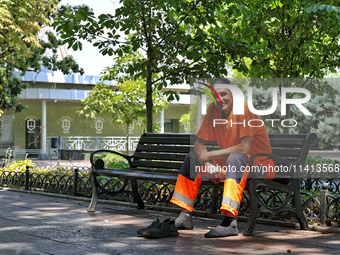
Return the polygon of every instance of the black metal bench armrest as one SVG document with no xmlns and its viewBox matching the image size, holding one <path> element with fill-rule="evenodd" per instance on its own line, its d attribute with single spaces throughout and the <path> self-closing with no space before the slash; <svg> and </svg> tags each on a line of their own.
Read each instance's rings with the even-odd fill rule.
<svg viewBox="0 0 340 255">
<path fill-rule="evenodd" d="M 115 151 L 107 150 L 98 150 L 93 152 L 90 154 L 90 158 L 91 166 L 92 164 L 93 168 L 98 169 L 98 164 L 97 166 L 96 164 L 97 163 L 93 161 L 94 159 L 94 155 L 98 153 L 104 152 L 111 153 L 118 155 L 124 158 L 128 161 L 130 167 L 132 162 L 131 161 L 133 157 L 133 155 L 131 156 L 126 155 Z M 99 167 L 99 168 L 103 168 L 101 167 Z"/>
<path fill-rule="evenodd" d="M 250 169 L 253 166 L 254 160 L 258 157 L 266 156 L 267 157 L 274 160 L 275 163 L 279 162 L 286 166 L 291 166 L 296 165 L 296 163 L 300 160 L 298 160 L 294 162 L 287 161 L 287 160 L 277 155 L 268 153 L 258 153 L 260 154 L 255 154 L 251 156 L 249 164 Z M 263 178 L 264 176 L 264 174 L 252 173 L 254 177 Z M 296 171 L 294 173 L 294 179 L 296 176 Z M 296 168 L 294 169 L 296 170 Z"/>
</svg>

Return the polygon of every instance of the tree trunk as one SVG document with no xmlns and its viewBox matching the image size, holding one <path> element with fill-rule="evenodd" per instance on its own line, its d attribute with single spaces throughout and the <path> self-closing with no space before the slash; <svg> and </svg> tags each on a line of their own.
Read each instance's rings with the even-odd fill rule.
<svg viewBox="0 0 340 255">
<path fill-rule="evenodd" d="M 152 79 L 151 60 L 151 55 L 152 53 L 150 48 L 148 51 L 148 59 L 146 72 L 147 76 L 146 89 L 146 101 L 147 121 L 147 133 L 152 133 L 153 131 L 153 124 L 152 126 L 153 120 L 153 109 L 152 90 Z"/>
<path fill-rule="evenodd" d="M 288 103 L 286 106 L 286 114 L 284 118 L 285 120 L 287 119 L 291 119 L 291 113 L 290 106 Z M 289 129 L 291 128 L 287 127 L 283 127 L 283 134 L 289 134 Z M 285 126 L 289 125 L 286 121 L 285 123 Z"/>
<path fill-rule="evenodd" d="M 284 118 L 284 120 L 292 119 L 291 118 L 291 111 L 290 106 L 288 103 L 286 106 L 286 114 Z M 291 87 L 291 78 L 287 79 L 284 79 L 283 82 L 283 86 L 286 87 Z M 283 134 L 289 134 L 289 132 L 290 128 L 289 127 L 283 127 Z M 285 126 L 289 125 L 291 123 L 284 122 L 285 124 Z M 288 95 L 289 99 L 291 96 L 292 95 Z"/>
<path fill-rule="evenodd" d="M 126 155 L 129 155 L 129 124 L 127 123 L 126 138 L 127 138 L 126 149 Z"/>
</svg>

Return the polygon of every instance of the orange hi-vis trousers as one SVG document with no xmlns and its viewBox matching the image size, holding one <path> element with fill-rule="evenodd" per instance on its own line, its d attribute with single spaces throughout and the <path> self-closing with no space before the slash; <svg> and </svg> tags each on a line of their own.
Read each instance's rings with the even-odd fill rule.
<svg viewBox="0 0 340 255">
<path fill-rule="evenodd" d="M 237 217 L 248 175 L 249 175 L 249 171 L 240 171 L 240 169 L 245 170 L 249 162 L 248 156 L 245 154 L 236 152 L 230 154 L 226 162 L 226 166 L 229 171 L 225 171 L 224 189 L 223 193 L 222 204 L 220 209 L 226 216 L 233 217 Z M 180 171 L 171 202 L 176 205 L 182 208 L 192 212 L 197 194 L 201 184 L 202 178 L 205 174 L 205 171 L 199 172 L 203 169 L 198 160 L 196 152 L 190 152 L 185 158 Z M 261 161 L 255 162 L 256 165 L 275 165 L 272 160 Z"/>
</svg>

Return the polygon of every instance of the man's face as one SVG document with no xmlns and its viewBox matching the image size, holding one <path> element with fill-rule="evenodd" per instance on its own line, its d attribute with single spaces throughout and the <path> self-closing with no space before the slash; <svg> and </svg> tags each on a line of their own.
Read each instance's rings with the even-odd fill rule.
<svg viewBox="0 0 340 255">
<path fill-rule="evenodd" d="M 216 95 L 214 95 L 214 99 L 215 99 L 217 103 L 217 107 L 226 114 L 229 115 L 232 109 L 233 101 L 232 93 L 231 93 L 229 89 L 225 88 L 215 88 L 216 91 L 219 95 L 221 99 L 222 103 L 222 105 L 220 105 L 220 103 Z"/>
</svg>

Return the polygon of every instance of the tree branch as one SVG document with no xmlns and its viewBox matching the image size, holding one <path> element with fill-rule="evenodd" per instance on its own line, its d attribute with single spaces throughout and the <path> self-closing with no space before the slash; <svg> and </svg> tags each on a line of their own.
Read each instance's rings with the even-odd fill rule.
<svg viewBox="0 0 340 255">
<path fill-rule="evenodd" d="M 170 34 L 168 34 L 163 38 L 162 39 L 154 48 L 156 48 L 160 46 L 166 38 L 173 34 L 178 28 L 180 25 L 189 15 L 197 6 L 200 2 L 199 1 L 188 11 L 189 12 L 185 14 L 176 25 L 173 29 L 173 30 L 168 33 Z"/>
<path fill-rule="evenodd" d="M 144 11 L 144 6 L 142 0 L 140 1 L 141 5 L 141 15 L 143 27 L 145 38 L 146 42 L 149 48 L 150 44 L 149 40 L 150 38 L 148 36 L 147 32 L 146 23 Z"/>
<path fill-rule="evenodd" d="M 174 72 L 170 73 L 167 75 L 161 77 L 153 81 L 152 84 L 156 83 L 161 80 L 163 80 L 171 76 L 178 75 L 179 73 L 184 71 L 190 67 L 190 65 L 191 65 L 197 62 L 201 59 L 202 59 L 202 56 L 201 56 L 195 60 L 189 64 L 189 63 L 182 67 L 183 68 L 178 68 L 178 70 Z"/>
<path fill-rule="evenodd" d="M 279 78 L 280 78 L 280 76 L 275 70 L 268 66 L 266 66 L 266 69 L 270 70 L 271 72 Z"/>
<path fill-rule="evenodd" d="M 241 60 L 245 68 L 249 71 L 249 69 L 246 64 L 243 57 L 242 59 L 241 59 Z"/>
<path fill-rule="evenodd" d="M 318 65 L 319 66 L 324 62 L 326 58 L 328 58 L 329 53 L 330 51 L 330 47 L 328 47 L 328 49 L 325 55 L 320 61 Z M 334 36 L 332 40 L 329 45 L 329 46 L 332 45 L 332 44 L 335 40 L 337 36 Z M 310 77 L 314 74 L 316 70 L 315 69 L 309 74 L 309 78 Z M 336 50 L 337 51 L 339 50 L 340 46 L 338 46 Z"/>
</svg>

